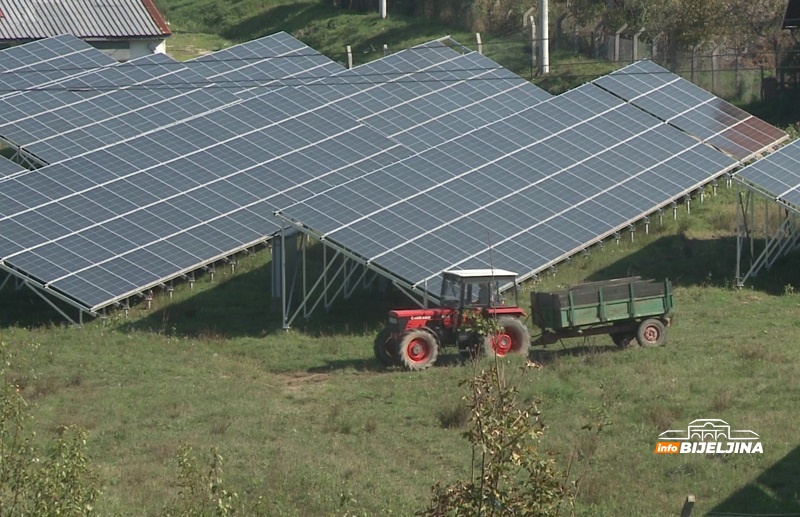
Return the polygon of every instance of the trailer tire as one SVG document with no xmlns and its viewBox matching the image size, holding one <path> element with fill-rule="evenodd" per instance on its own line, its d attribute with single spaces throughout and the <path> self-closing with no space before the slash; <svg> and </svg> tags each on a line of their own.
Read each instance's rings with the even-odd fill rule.
<svg viewBox="0 0 800 517">
<path fill-rule="evenodd" d="M 527 355 L 531 343 L 529 329 L 517 318 L 505 316 L 507 317 L 500 317 L 497 322 L 500 329 L 503 329 L 499 335 L 484 336 L 484 351 L 487 356 L 492 357 L 496 356 L 502 357 L 510 353 L 518 353 Z"/>
<path fill-rule="evenodd" d="M 645 347 L 652 347 L 665 345 L 666 339 L 666 327 L 660 320 L 651 318 L 643 321 L 639 326 L 637 331 L 636 338 L 640 346 Z"/>
<path fill-rule="evenodd" d="M 397 343 L 392 339 L 390 329 L 384 328 L 376 337 L 373 344 L 373 346 L 375 356 L 379 361 L 380 363 L 387 367 L 394 366 L 398 366 L 400 363 L 397 348 Z"/>
<path fill-rule="evenodd" d="M 438 356 L 438 342 L 434 335 L 424 330 L 412 330 L 404 334 L 398 346 L 398 355 L 400 363 L 408 370 L 422 370 L 427 368 L 434 364 Z"/>
</svg>

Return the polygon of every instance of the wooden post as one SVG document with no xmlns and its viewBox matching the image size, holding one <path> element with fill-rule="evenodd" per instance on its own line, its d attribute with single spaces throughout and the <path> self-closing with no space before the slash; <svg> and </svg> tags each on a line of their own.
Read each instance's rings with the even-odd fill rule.
<svg viewBox="0 0 800 517">
<path fill-rule="evenodd" d="M 695 496 L 690 494 L 691 495 L 687 495 L 685 502 L 681 511 L 681 517 L 691 517 L 693 508 L 695 501 Z"/>
<path fill-rule="evenodd" d="M 347 68 L 352 70 L 353 66 L 353 61 L 352 50 L 350 45 L 347 45 L 346 49 L 347 55 Z"/>
</svg>

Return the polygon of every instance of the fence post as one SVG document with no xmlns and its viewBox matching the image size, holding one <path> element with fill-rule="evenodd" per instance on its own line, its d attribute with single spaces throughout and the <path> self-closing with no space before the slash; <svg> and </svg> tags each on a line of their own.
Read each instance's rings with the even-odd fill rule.
<svg viewBox="0 0 800 517">
<path fill-rule="evenodd" d="M 533 14 L 529 18 L 530 22 L 531 32 L 531 51 L 532 55 L 531 62 L 531 75 L 533 79 L 534 72 L 537 68 L 537 62 L 538 48 L 536 36 L 536 26 Z"/>
<path fill-rule="evenodd" d="M 477 52 L 482 55 L 483 55 L 483 46 L 480 32 L 476 32 Z"/>
<path fill-rule="evenodd" d="M 577 25 L 578 24 L 576 24 L 573 30 L 573 52 L 576 54 L 580 53 L 579 52 L 579 29 Z"/>
<path fill-rule="evenodd" d="M 539 0 L 539 25 L 540 25 L 539 29 L 541 37 L 541 42 L 539 48 L 541 54 L 539 62 L 539 70 L 541 75 L 545 75 L 549 74 L 549 23 L 548 19 L 549 13 L 549 5 L 548 0 Z"/>
<path fill-rule="evenodd" d="M 638 61 L 639 57 L 639 39 L 641 35 L 645 30 L 645 27 L 641 27 L 633 36 L 632 62 Z"/>
<path fill-rule="evenodd" d="M 687 496 L 681 511 L 681 517 L 691 517 L 693 508 L 695 501 L 695 495 L 687 495 Z"/>
<path fill-rule="evenodd" d="M 695 75 L 696 69 L 696 55 L 698 51 L 703 44 L 703 42 L 701 42 L 691 48 L 691 68 L 690 79 L 692 83 L 697 84 Z"/>
<path fill-rule="evenodd" d="M 600 53 L 600 44 L 599 39 L 603 38 L 604 30 L 604 25 L 602 21 L 595 26 L 592 32 L 592 53 L 594 58 L 598 60 Z M 608 59 L 608 56 L 606 55 L 605 59 Z"/>
<path fill-rule="evenodd" d="M 720 48 L 723 46 L 721 45 L 714 45 L 711 56 L 712 72 L 712 81 L 711 92 L 719 96 L 719 92 L 717 90 L 719 84 L 718 75 L 720 71 L 719 68 L 719 62 Z"/>
<path fill-rule="evenodd" d="M 614 56 L 614 62 L 620 62 L 620 40 L 622 32 L 626 29 L 628 25 L 624 24 L 623 26 L 618 29 L 615 33 Z"/>
<path fill-rule="evenodd" d="M 347 61 L 348 67 L 347 65 L 348 70 L 353 68 L 353 61 L 352 50 L 350 45 L 347 45 L 346 49 L 347 55 Z"/>
<path fill-rule="evenodd" d="M 383 47 L 383 54 L 385 58 L 388 54 L 389 53 L 388 48 L 388 44 L 384 44 Z"/>
</svg>

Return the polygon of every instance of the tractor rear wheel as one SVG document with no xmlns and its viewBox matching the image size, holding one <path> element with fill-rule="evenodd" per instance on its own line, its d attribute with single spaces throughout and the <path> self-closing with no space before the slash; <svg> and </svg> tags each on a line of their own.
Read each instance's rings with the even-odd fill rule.
<svg viewBox="0 0 800 517">
<path fill-rule="evenodd" d="M 636 339 L 640 346 L 645 347 L 651 347 L 664 345 L 666 341 L 666 327 L 659 319 L 647 319 L 640 324 L 637 332 Z"/>
<path fill-rule="evenodd" d="M 430 333 L 424 330 L 411 330 L 403 335 L 398 347 L 398 356 L 401 364 L 409 370 L 423 370 L 434 364 L 438 356 L 438 344 L 436 338 Z"/>
<path fill-rule="evenodd" d="M 530 347 L 530 335 L 527 327 L 517 318 L 505 316 L 498 319 L 499 333 L 484 337 L 484 350 L 487 356 L 504 356 L 510 353 L 514 353 L 527 354 Z"/>
<path fill-rule="evenodd" d="M 377 335 L 374 341 L 374 353 L 377 359 L 385 366 L 396 366 L 400 364 L 397 349 L 397 343 L 392 339 L 390 329 L 385 328 Z"/>
</svg>

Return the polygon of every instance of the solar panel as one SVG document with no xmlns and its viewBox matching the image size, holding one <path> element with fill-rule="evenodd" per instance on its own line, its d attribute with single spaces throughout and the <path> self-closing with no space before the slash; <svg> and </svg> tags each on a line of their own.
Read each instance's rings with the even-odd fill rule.
<svg viewBox="0 0 800 517">
<path fill-rule="evenodd" d="M 772 154 L 738 171 L 736 177 L 745 181 L 750 184 L 755 186 L 774 199 L 788 203 L 796 208 L 800 208 L 800 140 L 795 140 Z"/>
<path fill-rule="evenodd" d="M 294 86 L 316 82 L 337 72 L 344 70 L 342 66 L 334 62 L 285 32 L 280 32 L 183 62 L 189 67 L 216 85 L 234 90 L 238 96 L 245 98 L 264 93 L 265 87 Z"/>
<path fill-rule="evenodd" d="M 753 116 L 650 61 L 645 60 L 635 63 L 595 80 L 594 83 L 653 115 L 717 148 L 735 158 L 745 161 L 786 139 L 786 133 Z"/>
<path fill-rule="evenodd" d="M 315 92 L 328 99 L 336 101 L 336 105 L 364 123 L 417 152 L 457 137 L 465 132 L 485 125 L 538 103 L 551 97 L 548 93 L 476 52 L 460 53 L 439 41 L 433 41 L 380 59 L 337 74 L 324 81 L 331 88 L 315 88 Z"/>
<path fill-rule="evenodd" d="M 281 33 L 199 58 L 204 63 L 209 62 L 220 68 L 208 77 L 196 72 L 202 68 L 184 66 L 161 54 L 149 56 L 62 83 L 57 90 L 50 89 L 45 92 L 28 92 L 23 103 L 18 100 L 0 107 L 0 134 L 43 163 L 53 163 L 184 120 L 237 101 L 241 98 L 268 92 L 275 88 L 263 88 L 262 81 L 270 78 L 286 81 L 299 74 L 297 66 L 313 67 L 313 73 L 322 75 L 343 69 L 285 33 Z M 268 50 L 273 43 L 279 53 Z M 285 52 L 301 54 L 297 56 L 286 56 Z"/>
<path fill-rule="evenodd" d="M 4 178 L 23 171 L 28 170 L 23 167 L 7 158 L 0 156 L 0 181 Z"/>
<path fill-rule="evenodd" d="M 270 237 L 278 228 L 272 214 L 276 207 L 313 195 L 313 188 L 327 188 L 351 179 L 340 172 L 345 165 L 372 170 L 411 153 L 331 107 L 318 97 L 292 89 L 283 89 L 227 107 L 161 130 L 78 157 L 22 174 L 0 182 L 0 256 L 5 267 L 18 271 L 89 310 L 95 310 Z"/>
<path fill-rule="evenodd" d="M 72 35 L 62 35 L 8 48 L 0 51 L 0 96 L 12 95 L 20 90 L 45 86 L 60 79 L 81 74 L 117 63 L 114 59 Z"/>
<path fill-rule="evenodd" d="M 324 236 L 324 242 L 335 243 L 383 270 L 436 296 L 440 271 L 451 268 L 483 268 L 492 266 L 528 274 L 542 270 L 732 168 L 736 162 L 592 85 L 585 85 L 497 122 L 316 195 L 281 210 L 281 215 Z M 519 144 L 518 135 L 530 135 L 527 144 Z"/>
</svg>

